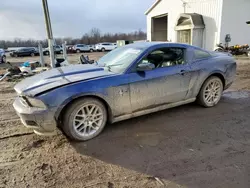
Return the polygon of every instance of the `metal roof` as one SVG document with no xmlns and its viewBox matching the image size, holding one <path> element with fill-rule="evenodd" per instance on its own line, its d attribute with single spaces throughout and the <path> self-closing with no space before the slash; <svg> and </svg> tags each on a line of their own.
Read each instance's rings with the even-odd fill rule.
<svg viewBox="0 0 250 188">
<path fill-rule="evenodd" d="M 148 15 L 152 10 L 153 9 L 154 9 L 161 0 L 156 0 L 156 1 L 145 13 L 145 15 Z"/>
<path fill-rule="evenodd" d="M 182 13 L 184 14 L 180 14 L 178 21 L 177 26 L 190 25 L 192 24 L 194 27 L 201 27 L 205 28 L 204 19 L 203 21 L 203 16 L 199 14 L 195 13 Z"/>
</svg>

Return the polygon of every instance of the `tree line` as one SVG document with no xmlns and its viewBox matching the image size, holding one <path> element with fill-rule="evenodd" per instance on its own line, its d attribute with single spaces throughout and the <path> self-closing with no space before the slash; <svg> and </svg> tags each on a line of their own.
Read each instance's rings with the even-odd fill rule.
<svg viewBox="0 0 250 188">
<path fill-rule="evenodd" d="M 70 37 L 64 38 L 57 38 L 55 39 L 55 43 L 59 45 L 65 42 L 66 40 L 67 45 L 84 44 L 96 44 L 102 42 L 115 42 L 118 40 L 127 40 L 131 41 L 140 40 L 146 40 L 146 33 L 141 30 L 136 31 L 128 33 L 106 33 L 102 34 L 100 30 L 97 28 L 93 28 L 89 31 L 91 32 L 86 33 L 80 38 L 74 38 Z M 17 38 L 13 40 L 0 40 L 0 48 L 6 49 L 10 47 L 37 47 L 40 42 L 44 46 L 42 47 L 46 47 L 49 45 L 48 44 L 47 40 L 41 40 L 27 39 L 29 40 L 19 39 Z"/>
</svg>

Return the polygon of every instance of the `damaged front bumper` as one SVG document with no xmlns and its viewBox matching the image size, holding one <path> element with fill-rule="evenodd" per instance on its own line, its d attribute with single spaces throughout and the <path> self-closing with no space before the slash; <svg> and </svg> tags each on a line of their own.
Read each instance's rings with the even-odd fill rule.
<svg viewBox="0 0 250 188">
<path fill-rule="evenodd" d="M 26 105 L 22 102 L 20 97 L 17 97 L 13 104 L 14 108 L 18 115 L 21 119 L 22 123 L 28 128 L 29 128 L 33 129 L 36 134 L 43 135 L 48 135 L 46 136 L 55 135 L 56 133 L 56 129 L 57 125 L 55 120 L 54 117 L 55 111 L 52 109 L 42 109 L 35 107 L 30 107 Z"/>
</svg>

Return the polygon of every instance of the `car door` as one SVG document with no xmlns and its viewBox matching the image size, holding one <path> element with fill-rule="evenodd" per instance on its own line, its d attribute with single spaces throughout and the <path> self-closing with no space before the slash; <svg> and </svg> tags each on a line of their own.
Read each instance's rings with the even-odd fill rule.
<svg viewBox="0 0 250 188">
<path fill-rule="evenodd" d="M 83 51 L 89 51 L 89 46 L 87 45 L 83 45 Z"/>
<path fill-rule="evenodd" d="M 23 49 L 23 56 L 28 56 L 30 53 L 30 49 L 26 48 L 27 49 Z"/>
<path fill-rule="evenodd" d="M 15 52 L 18 56 L 23 56 L 24 52 L 24 50 L 22 49 L 20 49 Z"/>
<path fill-rule="evenodd" d="M 102 44 L 104 45 L 106 50 L 111 50 L 111 46 L 112 48 L 111 44 L 107 43 L 104 43 L 106 44 Z"/>
<path fill-rule="evenodd" d="M 35 52 L 34 48 L 31 48 L 27 49 L 27 54 L 25 55 L 29 56 L 33 53 Z"/>
<path fill-rule="evenodd" d="M 138 64 L 146 62 L 154 63 L 156 68 L 152 70 L 141 72 L 136 71 L 130 73 L 130 87 L 131 107 L 133 112 L 136 112 L 152 108 L 166 104 L 175 103 L 175 102 L 184 101 L 188 92 L 190 79 L 191 78 L 190 67 L 186 60 L 186 49 L 182 48 L 165 48 L 163 49 L 158 49 L 146 55 Z M 163 58 L 158 57 L 166 55 L 164 52 L 168 50 L 181 50 L 183 54 L 181 55 L 183 56 L 180 62 L 176 63 L 174 59 L 170 61 L 168 59 L 165 63 Z M 151 54 L 156 53 L 154 57 L 156 59 L 149 58 L 149 55 L 153 55 Z M 158 63 L 156 57 L 160 60 Z M 160 64 L 161 61 L 161 66 L 157 65 Z M 157 55 L 157 50 L 159 54 Z"/>
</svg>

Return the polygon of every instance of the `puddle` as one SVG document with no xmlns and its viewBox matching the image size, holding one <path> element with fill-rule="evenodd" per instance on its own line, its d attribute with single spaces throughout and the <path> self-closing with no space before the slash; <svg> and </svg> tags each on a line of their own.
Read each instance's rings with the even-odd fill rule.
<svg viewBox="0 0 250 188">
<path fill-rule="evenodd" d="M 232 91 L 228 92 L 226 92 L 223 94 L 223 98 L 224 97 L 235 99 L 240 99 L 249 98 L 250 96 L 250 91 Z"/>
</svg>

